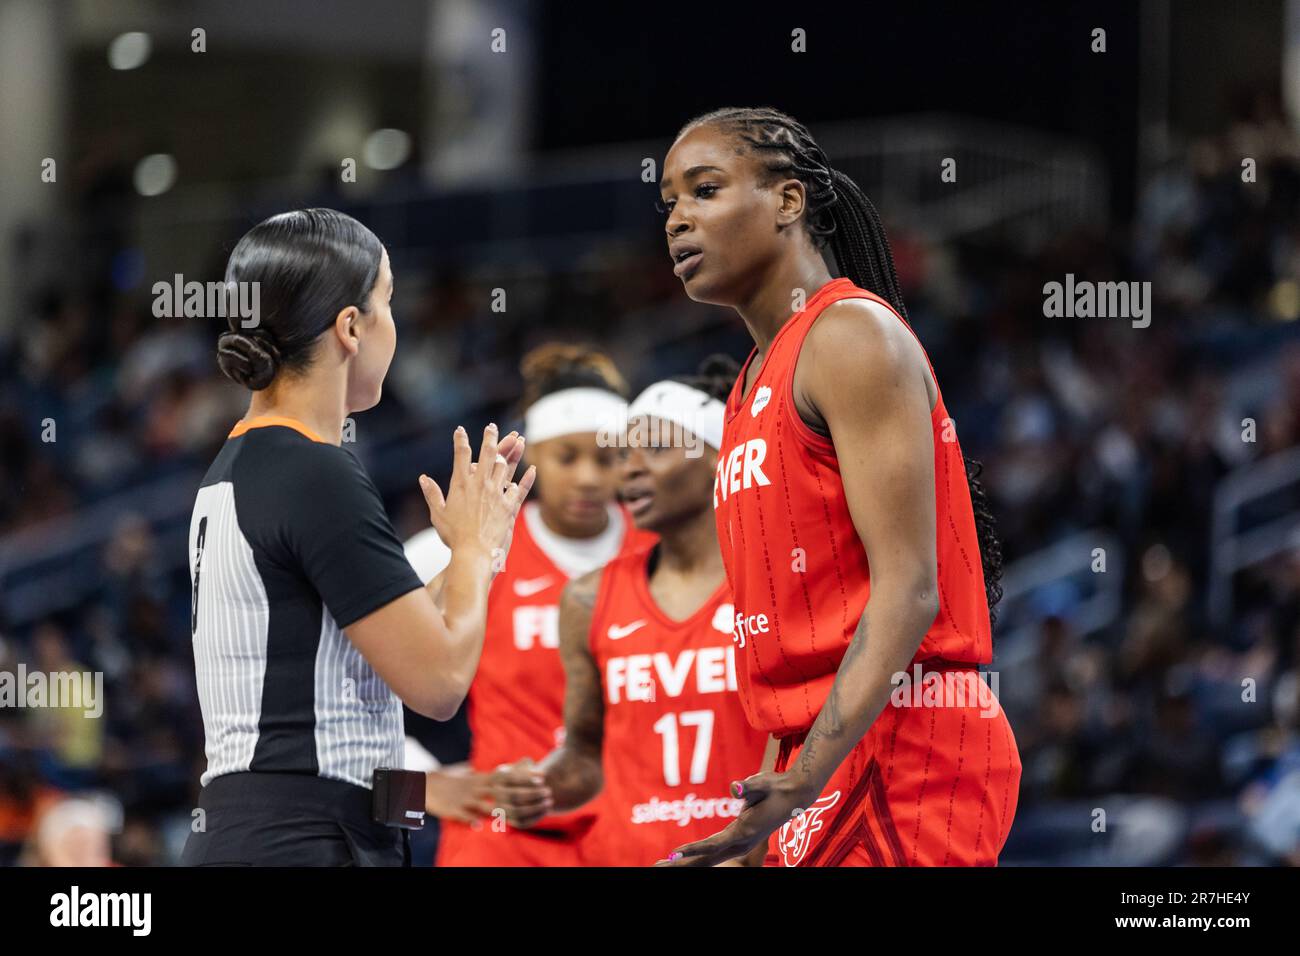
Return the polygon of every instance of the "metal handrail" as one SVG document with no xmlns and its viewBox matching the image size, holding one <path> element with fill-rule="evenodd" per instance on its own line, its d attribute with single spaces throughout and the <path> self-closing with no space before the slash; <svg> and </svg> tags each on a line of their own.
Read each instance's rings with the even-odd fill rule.
<svg viewBox="0 0 1300 956">
<path fill-rule="evenodd" d="M 1069 620 L 1073 631 L 1080 636 L 1101 632 L 1118 620 L 1121 614 L 1125 563 L 1122 542 L 1113 532 L 1103 529 L 1093 529 L 1076 533 L 1006 565 L 1002 579 L 1003 597 L 998 609 L 1000 618 L 1009 624 L 1000 630 L 998 641 L 1004 646 L 1014 645 L 1031 638 L 1039 623 L 1038 618 L 1026 614 L 1022 609 L 1035 594 L 1050 586 L 1082 580 L 1093 585 L 1093 593 L 1084 596 L 1070 609 Z M 1097 547 L 1105 550 L 1106 561 L 1105 572 L 1093 572 L 1093 552 Z M 1015 619 L 1032 617 L 1024 623 Z"/>
<path fill-rule="evenodd" d="M 1219 628 L 1230 624 L 1234 606 L 1233 579 L 1238 572 L 1294 548 L 1300 548 L 1300 512 L 1289 513 L 1243 532 L 1236 528 L 1237 518 L 1246 507 L 1290 486 L 1295 486 L 1300 492 L 1300 448 L 1292 448 L 1241 466 L 1223 478 L 1215 489 L 1211 530 L 1211 568 L 1208 597 L 1208 610 L 1211 622 Z"/>
</svg>

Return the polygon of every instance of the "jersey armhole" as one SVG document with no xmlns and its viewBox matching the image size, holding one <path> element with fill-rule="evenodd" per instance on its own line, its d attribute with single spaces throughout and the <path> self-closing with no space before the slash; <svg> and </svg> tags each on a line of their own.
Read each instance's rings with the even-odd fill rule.
<svg viewBox="0 0 1300 956">
<path fill-rule="evenodd" d="M 816 322 L 824 312 L 824 308 L 800 332 L 793 346 L 794 354 L 781 384 L 787 421 L 793 429 L 796 439 L 813 453 L 831 459 L 836 458 L 833 441 L 828 436 L 822 436 L 810 427 L 800 416 L 794 392 L 794 383 L 798 362 L 807 337 Z"/>
<path fill-rule="evenodd" d="M 932 423 L 944 406 L 943 399 L 937 376 L 928 354 L 919 338 L 908 322 L 888 302 L 866 290 L 855 289 L 851 293 L 836 297 L 825 305 L 800 334 L 794 346 L 794 356 L 787 373 L 787 381 L 781 386 L 787 399 L 787 418 L 798 440 L 812 451 L 830 458 L 836 458 L 833 440 L 828 436 L 823 436 L 811 428 L 799 415 L 794 392 L 794 380 L 799 358 L 808 335 L 825 310 L 837 302 L 852 299 L 862 299 L 876 303 L 888 309 L 910 334 L 916 343 L 929 370 L 936 392 L 936 402 L 930 413 Z"/>
</svg>

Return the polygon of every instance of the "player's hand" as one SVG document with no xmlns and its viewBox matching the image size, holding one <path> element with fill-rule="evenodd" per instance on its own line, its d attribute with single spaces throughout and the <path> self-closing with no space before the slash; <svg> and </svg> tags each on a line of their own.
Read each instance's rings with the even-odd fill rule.
<svg viewBox="0 0 1300 956">
<path fill-rule="evenodd" d="M 518 510 L 535 480 L 536 468 L 531 466 L 517 484 L 512 479 L 524 452 L 524 438 L 513 431 L 498 443 L 496 425 L 489 425 L 485 430 L 477 463 L 473 461 L 467 433 L 459 426 L 453 435 L 454 455 L 453 470 L 445 499 L 437 484 L 422 474 L 420 484 L 428 506 L 431 523 L 444 543 L 453 551 L 464 548 L 478 550 L 499 559 L 508 545 Z"/>
<path fill-rule="evenodd" d="M 546 784 L 544 772 L 539 765 L 528 757 L 511 764 L 502 765 L 489 775 L 489 783 L 496 806 L 504 811 L 507 822 L 514 827 L 524 829 L 534 825 L 552 812 L 554 804 L 552 792 Z"/>
<path fill-rule="evenodd" d="M 457 764 L 444 767 L 426 774 L 426 812 L 443 820 L 451 820 L 472 826 L 481 826 L 480 819 L 490 816 L 494 807 L 491 790 L 487 783 L 488 775 L 473 771 L 468 764 Z"/>
<path fill-rule="evenodd" d="M 817 794 L 809 794 L 786 773 L 760 772 L 732 785 L 732 795 L 745 799 L 745 806 L 735 820 L 719 832 L 705 839 L 680 846 L 665 860 L 658 861 L 655 866 L 680 866 L 709 867 L 746 855 L 768 840 L 771 834 L 816 799 Z"/>
</svg>

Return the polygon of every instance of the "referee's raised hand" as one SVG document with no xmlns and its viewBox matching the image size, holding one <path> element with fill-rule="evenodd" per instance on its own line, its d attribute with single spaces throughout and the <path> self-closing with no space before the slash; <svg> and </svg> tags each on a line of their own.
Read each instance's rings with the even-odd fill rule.
<svg viewBox="0 0 1300 956">
<path fill-rule="evenodd" d="M 519 482 L 512 480 L 524 451 L 524 438 L 513 431 L 499 441 L 495 423 L 485 428 L 478 460 L 474 462 L 467 434 L 463 427 L 458 427 L 453 434 L 454 462 L 446 498 L 436 483 L 425 475 L 420 475 L 420 484 L 429 508 L 430 521 L 440 537 L 454 553 L 459 549 L 474 549 L 490 555 L 503 548 L 513 528 L 518 511 L 535 480 L 536 466 L 530 466 Z"/>
</svg>

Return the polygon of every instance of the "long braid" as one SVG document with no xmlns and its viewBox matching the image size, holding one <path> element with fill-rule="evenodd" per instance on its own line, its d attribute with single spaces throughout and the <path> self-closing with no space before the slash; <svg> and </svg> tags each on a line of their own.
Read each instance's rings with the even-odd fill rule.
<svg viewBox="0 0 1300 956">
<path fill-rule="evenodd" d="M 781 178 L 795 178 L 804 184 L 806 196 L 805 225 L 817 249 L 829 250 L 840 273 L 855 284 L 885 299 L 905 320 L 907 316 L 891 250 L 883 224 L 873 204 L 853 179 L 832 167 L 806 127 L 783 112 L 769 107 L 751 108 L 724 108 L 697 117 L 684 125 L 677 138 L 698 125 L 720 126 L 752 148 L 768 174 L 768 182 Z M 1001 598 L 1002 551 L 986 490 L 980 480 L 982 463 L 968 458 L 963 458 L 974 515 L 991 623 L 996 622 L 995 607 Z"/>
</svg>

